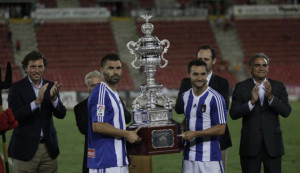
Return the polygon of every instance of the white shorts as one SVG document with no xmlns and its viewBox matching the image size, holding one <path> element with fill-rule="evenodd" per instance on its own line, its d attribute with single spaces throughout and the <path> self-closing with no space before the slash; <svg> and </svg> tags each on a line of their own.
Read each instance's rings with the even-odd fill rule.
<svg viewBox="0 0 300 173">
<path fill-rule="evenodd" d="M 182 169 L 182 173 L 224 173 L 223 167 L 222 165 L 222 161 L 196 161 L 184 160 L 183 163 Z"/>
<path fill-rule="evenodd" d="M 123 166 L 121 167 L 115 167 L 100 169 L 89 169 L 89 173 L 129 173 L 128 166 Z"/>
</svg>

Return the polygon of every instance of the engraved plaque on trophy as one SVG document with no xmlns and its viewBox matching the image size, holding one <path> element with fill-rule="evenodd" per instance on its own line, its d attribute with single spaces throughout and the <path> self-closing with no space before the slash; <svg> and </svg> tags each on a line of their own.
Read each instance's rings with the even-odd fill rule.
<svg viewBox="0 0 300 173">
<path fill-rule="evenodd" d="M 134 61 L 132 62 L 132 66 L 137 69 L 144 67 L 147 78 L 147 82 L 141 86 L 141 92 L 132 104 L 133 123 L 128 128 L 128 130 L 133 130 L 140 126 L 142 127 L 137 134 L 143 139 L 140 143 L 134 144 L 127 143 L 127 152 L 132 155 L 148 155 L 168 153 L 180 152 L 180 142 L 177 136 L 180 132 L 180 124 L 172 120 L 172 102 L 167 95 L 163 93 L 163 85 L 155 82 L 154 76 L 156 72 L 156 67 L 165 68 L 169 62 L 164 58 L 164 54 L 169 50 L 170 42 L 165 39 L 160 41 L 156 36 L 151 35 L 154 29 L 153 24 L 149 23 L 149 19 L 153 16 L 147 15 L 141 15 L 147 22 L 140 27 L 144 35 L 140 38 L 139 38 L 137 42 L 131 41 L 127 43 L 127 47 L 135 57 Z"/>
</svg>

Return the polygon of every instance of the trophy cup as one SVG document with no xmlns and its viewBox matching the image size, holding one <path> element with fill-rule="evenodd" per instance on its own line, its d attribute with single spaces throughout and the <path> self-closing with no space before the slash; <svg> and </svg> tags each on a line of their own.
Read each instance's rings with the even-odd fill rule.
<svg viewBox="0 0 300 173">
<path fill-rule="evenodd" d="M 165 39 L 161 41 L 155 36 L 151 35 L 154 28 L 153 24 L 149 23 L 149 19 L 153 16 L 149 15 L 142 15 L 141 17 L 147 21 L 140 27 L 144 35 L 140 38 L 139 38 L 137 42 L 131 41 L 127 43 L 127 47 L 135 57 L 134 61 L 132 61 L 132 65 L 136 70 L 143 66 L 147 79 L 146 84 L 140 85 L 141 92 L 132 104 L 133 123 L 127 128 L 132 131 L 138 127 L 142 127 L 137 134 L 143 139 L 139 144 L 133 144 L 127 143 L 127 152 L 132 155 L 148 155 L 169 153 L 180 152 L 180 142 L 177 137 L 180 132 L 180 124 L 172 120 L 172 102 L 167 95 L 163 93 L 163 85 L 155 82 L 154 76 L 156 72 L 156 66 L 163 68 L 167 66 L 168 62 L 163 56 L 167 52 L 170 45 L 169 41 Z M 163 62 L 163 65 L 160 63 Z"/>
</svg>

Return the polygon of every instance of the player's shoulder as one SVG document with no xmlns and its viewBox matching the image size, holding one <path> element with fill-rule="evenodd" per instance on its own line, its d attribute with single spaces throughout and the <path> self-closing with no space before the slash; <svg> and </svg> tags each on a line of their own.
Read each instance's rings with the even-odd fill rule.
<svg viewBox="0 0 300 173">
<path fill-rule="evenodd" d="M 184 96 L 186 96 L 192 94 L 192 88 L 189 89 L 182 94 Z"/>
<path fill-rule="evenodd" d="M 210 87 L 208 87 L 208 91 L 213 97 L 222 98 L 222 95 L 217 91 Z"/>
<path fill-rule="evenodd" d="M 91 99 L 92 98 L 98 97 L 99 96 L 99 92 L 104 92 L 105 88 L 103 88 L 103 85 L 102 87 L 101 83 L 97 85 L 96 85 L 90 94 L 89 98 Z"/>
<path fill-rule="evenodd" d="M 106 88 L 106 85 L 102 82 L 100 83 L 94 87 L 93 92 L 92 90 L 92 95 L 94 93 L 105 92 Z"/>
</svg>

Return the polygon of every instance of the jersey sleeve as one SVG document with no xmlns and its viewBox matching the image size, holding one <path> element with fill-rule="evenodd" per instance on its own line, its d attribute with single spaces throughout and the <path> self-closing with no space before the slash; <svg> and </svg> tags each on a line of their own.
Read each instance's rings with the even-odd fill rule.
<svg viewBox="0 0 300 173">
<path fill-rule="evenodd" d="M 211 116 L 212 122 L 214 125 L 219 124 L 226 124 L 227 122 L 227 115 L 226 104 L 224 98 L 220 95 L 215 95 L 212 99 L 211 106 L 210 104 L 211 110 Z"/>
<path fill-rule="evenodd" d="M 88 104 L 88 110 L 89 118 L 93 119 L 92 120 L 92 122 L 99 122 L 97 118 L 97 110 L 98 98 L 99 86 L 97 86 L 92 92 L 89 97 Z"/>
<path fill-rule="evenodd" d="M 100 84 L 95 88 L 94 89 L 90 95 L 88 103 L 89 112 L 89 116 L 92 120 L 92 122 L 105 122 L 104 119 L 106 106 L 105 104 L 106 100 L 106 96 L 105 87 L 104 86 Z"/>
</svg>

